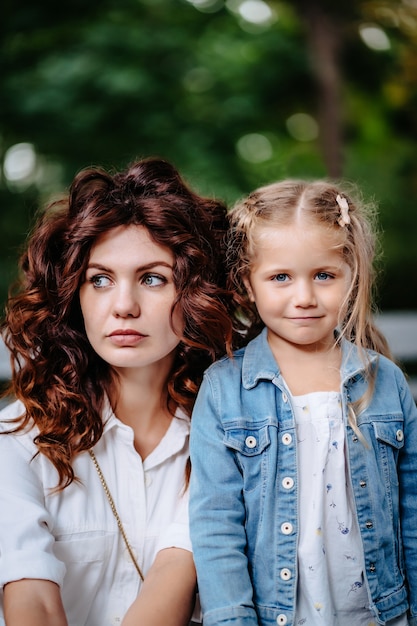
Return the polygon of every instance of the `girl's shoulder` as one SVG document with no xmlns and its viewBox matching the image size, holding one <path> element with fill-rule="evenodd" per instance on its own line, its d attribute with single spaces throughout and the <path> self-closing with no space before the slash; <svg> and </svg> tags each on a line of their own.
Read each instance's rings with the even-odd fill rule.
<svg viewBox="0 0 417 626">
<path fill-rule="evenodd" d="M 344 339 L 341 343 L 343 358 L 342 370 L 346 373 L 353 373 L 361 372 L 365 373 L 374 367 L 377 367 L 377 375 L 381 370 L 385 374 L 403 377 L 403 372 L 399 365 L 391 359 L 376 351 L 368 348 L 359 349 L 354 343 Z"/>
<path fill-rule="evenodd" d="M 243 347 L 233 352 L 231 356 L 227 355 L 220 358 L 210 365 L 206 371 L 204 376 L 219 375 L 224 375 L 227 371 L 231 371 L 229 372 L 241 370 L 243 358 L 245 353 L 246 347 Z"/>
<path fill-rule="evenodd" d="M 368 350 L 367 352 L 377 365 L 378 371 L 392 375 L 398 379 L 406 378 L 404 371 L 400 365 L 388 357 L 372 350 Z"/>
<path fill-rule="evenodd" d="M 268 344 L 266 332 L 262 332 L 244 346 L 234 351 L 231 356 L 226 355 L 214 363 L 206 370 L 205 377 L 211 380 L 220 380 L 222 385 L 239 381 L 244 387 L 251 388 L 255 386 L 260 377 L 268 379 L 271 379 L 278 375 L 279 369 Z"/>
<path fill-rule="evenodd" d="M 400 365 L 384 355 L 370 351 L 370 353 L 374 358 L 374 362 L 376 367 L 375 374 L 375 386 L 374 395 L 381 399 L 386 409 L 393 403 L 397 402 L 411 405 L 415 410 L 416 399 L 413 394 L 409 381 L 405 372 Z"/>
</svg>

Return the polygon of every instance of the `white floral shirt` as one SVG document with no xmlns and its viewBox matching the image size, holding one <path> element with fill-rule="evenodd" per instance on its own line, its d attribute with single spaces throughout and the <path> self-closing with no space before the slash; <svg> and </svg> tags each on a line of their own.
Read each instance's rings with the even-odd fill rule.
<svg viewBox="0 0 417 626">
<path fill-rule="evenodd" d="M 355 512 L 345 458 L 345 431 L 342 414 L 341 398 L 339 392 L 316 392 L 292 398 L 297 430 L 299 485 L 299 522 L 298 581 L 295 626 L 325 625 L 330 626 L 377 626 L 375 617 L 369 609 L 369 600 L 363 573 L 363 555 L 360 535 Z M 388 622 L 390 626 L 407 626 L 406 615 Z"/>
</svg>

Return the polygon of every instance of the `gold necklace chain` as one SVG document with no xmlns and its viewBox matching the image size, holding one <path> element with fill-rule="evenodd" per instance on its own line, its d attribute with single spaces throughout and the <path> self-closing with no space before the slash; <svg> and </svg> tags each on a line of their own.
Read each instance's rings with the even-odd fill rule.
<svg viewBox="0 0 417 626">
<path fill-rule="evenodd" d="M 88 450 L 88 451 L 91 458 L 95 467 L 107 498 L 114 516 L 116 518 L 117 524 L 129 554 L 134 565 L 138 573 L 141 580 L 144 581 L 144 576 L 139 565 L 128 540 L 120 518 L 117 511 L 115 504 L 108 486 L 103 474 L 100 466 L 92 449 Z"/>
</svg>

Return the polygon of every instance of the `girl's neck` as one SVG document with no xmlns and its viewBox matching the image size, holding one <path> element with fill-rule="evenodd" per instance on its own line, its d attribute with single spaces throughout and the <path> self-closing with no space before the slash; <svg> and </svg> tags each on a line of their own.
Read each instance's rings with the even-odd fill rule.
<svg viewBox="0 0 417 626">
<path fill-rule="evenodd" d="M 282 375 L 290 391 L 294 395 L 302 395 L 313 392 L 320 391 L 340 391 L 341 378 L 340 374 L 341 360 L 341 350 L 339 346 L 334 345 L 325 349 L 313 351 L 305 350 L 303 346 L 287 344 L 278 350 L 271 346 L 272 351 L 280 369 Z"/>
</svg>

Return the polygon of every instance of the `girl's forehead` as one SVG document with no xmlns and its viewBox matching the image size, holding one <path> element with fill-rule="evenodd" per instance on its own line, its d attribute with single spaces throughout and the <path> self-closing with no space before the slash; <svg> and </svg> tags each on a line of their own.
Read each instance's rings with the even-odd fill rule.
<svg viewBox="0 0 417 626">
<path fill-rule="evenodd" d="M 344 234 L 339 226 L 333 227 L 332 225 L 313 223 L 304 220 L 287 224 L 273 224 L 257 226 L 253 235 L 253 243 L 256 251 L 257 246 L 279 245 L 291 247 L 294 240 L 301 241 L 308 247 L 323 247 L 338 248 L 344 241 Z"/>
</svg>

